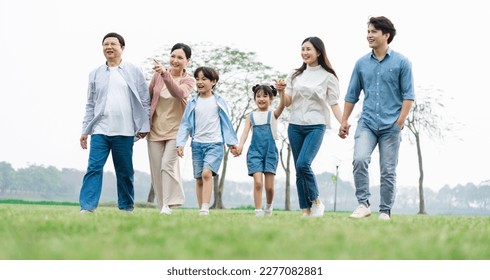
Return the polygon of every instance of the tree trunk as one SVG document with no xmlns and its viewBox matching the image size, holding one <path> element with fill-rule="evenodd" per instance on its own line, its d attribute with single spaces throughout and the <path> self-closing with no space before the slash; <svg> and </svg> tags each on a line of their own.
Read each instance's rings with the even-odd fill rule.
<svg viewBox="0 0 490 280">
<path fill-rule="evenodd" d="M 421 148 L 420 138 L 418 134 L 415 135 L 416 142 L 418 159 L 419 169 L 419 210 L 418 214 L 426 214 L 425 207 L 424 191 L 423 186 L 424 177 L 423 164 Z"/>
<path fill-rule="evenodd" d="M 229 153 L 227 148 L 224 148 L 224 153 L 223 166 L 220 178 L 215 180 L 214 189 L 214 202 L 211 208 L 216 209 L 225 209 L 222 198 L 224 189 L 224 185 L 226 174 L 227 169 L 227 165 Z M 215 184 L 217 183 L 218 180 L 220 184 Z"/>
<path fill-rule="evenodd" d="M 210 208 L 215 209 L 221 209 L 223 208 L 219 208 L 223 205 L 220 193 L 219 188 L 220 175 L 218 173 L 217 175 L 213 177 L 213 189 L 214 201 Z"/>
<path fill-rule="evenodd" d="M 287 145 L 287 152 L 288 150 L 287 157 L 287 162 L 285 171 L 286 175 L 286 184 L 285 189 L 286 187 L 285 194 L 285 210 L 289 211 L 291 210 L 290 193 L 290 188 L 291 182 L 290 184 L 291 178 L 290 180 L 291 172 L 290 168 L 291 154 L 291 149 L 290 145 Z"/>
</svg>

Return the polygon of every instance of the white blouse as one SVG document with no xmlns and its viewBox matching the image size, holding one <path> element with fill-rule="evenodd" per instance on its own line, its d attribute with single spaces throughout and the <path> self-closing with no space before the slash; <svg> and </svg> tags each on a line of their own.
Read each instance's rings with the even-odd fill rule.
<svg viewBox="0 0 490 280">
<path fill-rule="evenodd" d="M 307 66 L 303 73 L 295 77 L 295 79 L 291 80 L 294 70 L 287 76 L 286 80 L 287 86 L 284 92 L 292 98 L 290 110 L 290 123 L 298 125 L 312 125 L 323 124 L 330 128 L 330 113 L 329 106 L 338 104 L 339 96 L 339 84 L 337 78 L 331 73 L 322 68 L 321 65 L 313 67 Z"/>
</svg>

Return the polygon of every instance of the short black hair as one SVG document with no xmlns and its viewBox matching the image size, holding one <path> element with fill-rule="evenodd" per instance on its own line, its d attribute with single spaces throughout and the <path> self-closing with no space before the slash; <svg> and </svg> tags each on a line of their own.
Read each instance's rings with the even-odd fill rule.
<svg viewBox="0 0 490 280">
<path fill-rule="evenodd" d="M 199 67 L 194 71 L 194 78 L 197 78 L 200 72 L 204 73 L 203 74 L 203 76 L 212 81 L 216 81 L 216 83 L 217 83 L 219 79 L 219 75 L 217 71 L 214 68 L 203 66 Z M 214 88 L 215 84 L 213 87 Z"/>
<path fill-rule="evenodd" d="M 381 30 L 383 35 L 387 33 L 390 34 L 387 43 L 390 44 L 396 34 L 396 30 L 393 23 L 387 18 L 383 16 L 379 16 L 375 17 L 370 17 L 368 24 L 369 26 L 370 24 L 377 30 Z"/>
<path fill-rule="evenodd" d="M 103 37 L 102 44 L 106 38 L 110 37 L 114 37 L 118 39 L 120 45 L 123 47 L 125 46 L 125 41 L 123 37 L 119 34 L 114 32 L 112 32 L 107 34 Z"/>
</svg>

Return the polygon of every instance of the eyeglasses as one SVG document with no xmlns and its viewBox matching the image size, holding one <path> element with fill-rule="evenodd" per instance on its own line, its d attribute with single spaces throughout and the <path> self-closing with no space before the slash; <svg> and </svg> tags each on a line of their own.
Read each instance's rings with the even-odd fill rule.
<svg viewBox="0 0 490 280">
<path fill-rule="evenodd" d="M 108 46 L 113 47 L 120 45 L 120 44 L 112 42 L 110 43 L 103 43 L 103 47 L 110 47 Z"/>
</svg>

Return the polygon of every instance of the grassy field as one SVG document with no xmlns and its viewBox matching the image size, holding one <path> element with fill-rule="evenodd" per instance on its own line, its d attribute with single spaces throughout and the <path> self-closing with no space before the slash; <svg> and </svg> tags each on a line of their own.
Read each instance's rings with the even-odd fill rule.
<svg viewBox="0 0 490 280">
<path fill-rule="evenodd" d="M 376 214 L 364 220 L 352 220 L 348 218 L 349 213 L 337 213 L 327 212 L 323 218 L 302 218 L 299 211 L 275 211 L 273 217 L 256 218 L 252 210 L 212 210 L 209 216 L 198 216 L 197 209 L 174 209 L 174 214 L 170 216 L 160 215 L 155 208 L 136 208 L 133 214 L 123 212 L 114 207 L 100 207 L 95 214 L 80 214 L 77 205 L 45 205 L 2 203 L 0 207 L 0 259 L 9 260 L 226 260 L 404 260 L 490 260 L 490 217 L 394 215 L 392 222 L 379 222 Z"/>
</svg>

